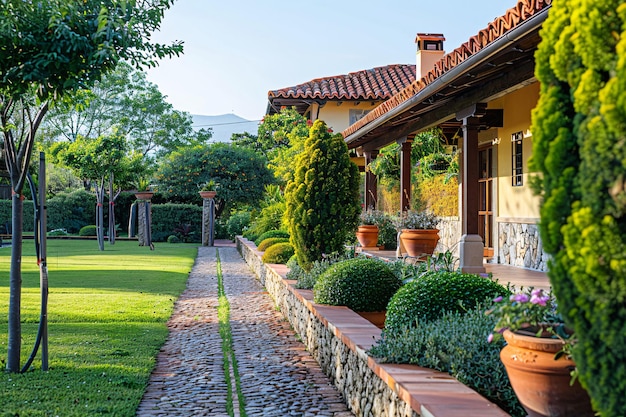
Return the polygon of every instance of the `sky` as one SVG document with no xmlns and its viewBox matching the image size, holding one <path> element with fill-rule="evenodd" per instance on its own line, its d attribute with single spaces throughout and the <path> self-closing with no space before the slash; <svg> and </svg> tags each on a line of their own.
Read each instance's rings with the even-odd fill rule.
<svg viewBox="0 0 626 417">
<path fill-rule="evenodd" d="M 175 109 L 197 115 L 219 115 L 232 113 L 249 120 L 261 120 L 266 111 L 268 91 L 296 85 L 317 78 L 333 76 L 393 64 L 415 64 L 415 37 L 417 33 L 442 33 L 445 37 L 444 48 L 447 53 L 454 50 L 516 4 L 515 0 L 296 0 L 177 0 L 165 14 L 160 31 L 154 34 L 152 41 L 164 43 L 180 40 L 184 42 L 184 55 L 162 60 L 157 68 L 148 70 L 148 80 L 156 84 Z"/>
</svg>

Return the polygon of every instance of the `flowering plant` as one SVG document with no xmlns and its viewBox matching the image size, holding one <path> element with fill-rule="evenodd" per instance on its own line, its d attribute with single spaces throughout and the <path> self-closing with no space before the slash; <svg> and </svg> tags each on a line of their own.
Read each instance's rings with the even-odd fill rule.
<svg viewBox="0 0 626 417">
<path fill-rule="evenodd" d="M 434 229 L 437 227 L 438 221 L 437 217 L 433 213 L 426 211 L 417 211 L 409 210 L 402 213 L 397 220 L 396 225 L 397 229 Z"/>
<path fill-rule="evenodd" d="M 508 299 L 501 297 L 494 298 L 494 305 L 485 313 L 494 315 L 498 319 L 495 326 L 496 334 L 501 334 L 507 329 L 514 332 L 521 331 L 530 332 L 537 337 L 557 337 L 568 340 L 570 332 L 565 327 L 562 317 L 558 312 L 556 301 L 552 294 L 541 289 L 531 289 L 527 291 L 511 295 Z M 489 341 L 493 341 L 494 335 L 490 334 Z"/>
<path fill-rule="evenodd" d="M 382 221 L 384 217 L 384 213 L 382 211 L 374 210 L 373 208 L 369 208 L 362 211 L 360 216 L 360 220 L 362 225 L 376 225 Z"/>
</svg>

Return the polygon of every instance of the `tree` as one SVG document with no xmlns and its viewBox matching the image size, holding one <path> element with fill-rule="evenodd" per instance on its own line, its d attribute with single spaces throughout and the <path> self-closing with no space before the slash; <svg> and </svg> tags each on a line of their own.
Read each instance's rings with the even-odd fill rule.
<svg viewBox="0 0 626 417">
<path fill-rule="evenodd" d="M 128 186 L 133 177 L 142 175 L 148 171 L 147 165 L 143 164 L 143 156 L 137 153 L 129 154 L 127 149 L 128 145 L 124 136 L 119 134 L 111 134 L 92 139 L 78 136 L 73 143 L 63 142 L 56 143 L 51 149 L 54 158 L 64 166 L 68 167 L 79 177 L 94 185 L 97 203 L 95 224 L 97 225 L 97 233 L 100 250 L 104 250 L 104 230 L 103 213 L 105 190 L 108 184 L 109 192 L 109 208 L 108 212 L 110 223 L 114 228 L 114 212 L 112 204 L 119 194 L 119 189 L 115 193 L 114 188 L 115 179 L 120 186 Z M 113 244 L 115 230 L 109 230 L 109 238 Z"/>
<path fill-rule="evenodd" d="M 19 371 L 21 340 L 20 314 L 21 296 L 22 218 L 23 209 L 22 192 L 37 131 L 48 109 L 49 100 L 56 100 L 73 91 L 92 85 L 105 74 L 113 70 L 120 61 L 126 60 L 136 67 L 155 66 L 159 58 L 182 53 L 182 43 L 164 45 L 150 42 L 150 34 L 158 29 L 165 10 L 171 6 L 174 0 L 85 0 L 76 2 L 61 0 L 36 0 L 27 2 L 20 0 L 4 0 L 0 12 L 0 119 L 4 141 L 6 160 L 13 192 L 12 205 L 12 255 L 10 277 L 9 326 L 7 369 L 12 372 Z"/>
<path fill-rule="evenodd" d="M 304 143 L 309 133 L 310 123 L 293 108 L 282 108 L 279 113 L 265 117 L 258 129 L 258 136 L 247 134 L 241 134 L 233 135 L 232 139 L 235 144 L 251 149 L 266 156 L 269 161 L 269 165 L 276 177 L 281 183 L 285 184 L 293 177 L 294 167 L 293 161 L 297 155 L 301 153 L 304 147 Z"/>
<path fill-rule="evenodd" d="M 149 82 L 144 72 L 136 70 L 125 62 L 120 62 L 114 71 L 106 75 L 91 88 L 78 90 L 72 96 L 57 103 L 52 107 L 42 127 L 42 132 L 47 141 L 65 140 L 73 142 L 79 134 L 85 137 L 97 137 L 104 134 L 111 134 L 114 128 L 118 133 L 126 135 L 131 148 L 145 155 L 169 153 L 181 146 L 185 146 L 198 141 L 206 141 L 210 136 L 206 137 L 193 131 L 191 117 L 188 113 L 174 110 L 155 84 Z"/>
<path fill-rule="evenodd" d="M 208 145 L 198 145 L 180 150 L 169 155 L 162 161 L 156 174 L 158 189 L 168 200 L 183 202 L 195 201 L 199 199 L 198 192 L 203 185 L 210 180 L 214 180 L 219 186 L 216 201 L 219 214 L 239 204 L 251 204 L 263 198 L 264 186 L 274 182 L 273 175 L 267 167 L 265 158 L 251 150 L 224 143 L 217 143 Z"/>
<path fill-rule="evenodd" d="M 626 416 L 626 350 L 623 342 L 626 331 L 626 149 L 623 142 L 626 119 L 626 11 L 623 1 L 613 0 L 601 2 L 573 0 L 554 1 L 542 31 L 542 39 L 536 57 L 536 74 L 541 86 L 539 102 L 532 114 L 533 148 L 532 168 L 540 173 L 532 184 L 542 197 L 540 230 L 545 250 L 554 256 L 549 265 L 549 276 L 562 313 L 578 339 L 573 352 L 581 383 L 589 392 L 595 410 L 604 416 Z"/>
<path fill-rule="evenodd" d="M 359 176 L 358 167 L 350 160 L 347 147 L 340 134 L 331 134 L 324 121 L 316 120 L 313 125 L 303 151 L 297 158 L 294 179 L 288 183 L 285 193 L 287 205 L 285 215 L 288 221 L 291 242 L 295 249 L 299 265 L 308 271 L 314 261 L 321 260 L 323 255 L 341 251 L 344 245 L 356 230 L 361 210 L 359 198 Z"/>
</svg>

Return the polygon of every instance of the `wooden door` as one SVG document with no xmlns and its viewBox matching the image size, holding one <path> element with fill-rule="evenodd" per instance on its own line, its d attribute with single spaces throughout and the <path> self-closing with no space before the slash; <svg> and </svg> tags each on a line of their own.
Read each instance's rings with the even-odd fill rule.
<svg viewBox="0 0 626 417">
<path fill-rule="evenodd" d="M 484 247 L 484 256 L 492 257 L 494 252 L 493 245 L 493 147 L 490 147 L 479 150 L 479 233 L 483 239 Z"/>
</svg>

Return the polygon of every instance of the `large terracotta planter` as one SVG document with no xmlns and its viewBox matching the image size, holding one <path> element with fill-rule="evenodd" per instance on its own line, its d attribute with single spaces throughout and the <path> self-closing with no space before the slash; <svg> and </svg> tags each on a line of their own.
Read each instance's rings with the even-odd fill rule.
<svg viewBox="0 0 626 417">
<path fill-rule="evenodd" d="M 215 197 L 217 193 L 216 191 L 199 191 L 200 196 L 204 199 L 205 198 L 210 199 Z"/>
<path fill-rule="evenodd" d="M 377 247 L 378 237 L 379 233 L 379 229 L 377 225 L 359 225 L 356 234 L 357 239 L 362 247 L 368 248 L 373 247 Z"/>
<path fill-rule="evenodd" d="M 545 338 L 523 335 L 506 330 L 503 335 L 507 343 L 501 352 L 501 359 L 507 371 L 512 387 L 521 403 L 527 412 L 529 417 L 558 417 L 575 416 L 580 417 L 593 416 L 589 396 L 577 381 L 570 386 L 571 377 L 570 373 L 575 367 L 575 363 L 564 355 L 555 361 L 555 354 L 563 348 L 563 342 L 558 339 Z"/>
<path fill-rule="evenodd" d="M 400 238 L 407 253 L 410 257 L 420 257 L 426 255 L 432 255 L 436 247 L 439 240 L 438 229 L 402 229 L 401 232 Z"/>
<path fill-rule="evenodd" d="M 154 193 L 155 192 L 147 191 L 140 191 L 142 192 L 137 192 L 134 194 L 137 199 L 146 201 L 149 200 L 153 197 Z"/>
</svg>

